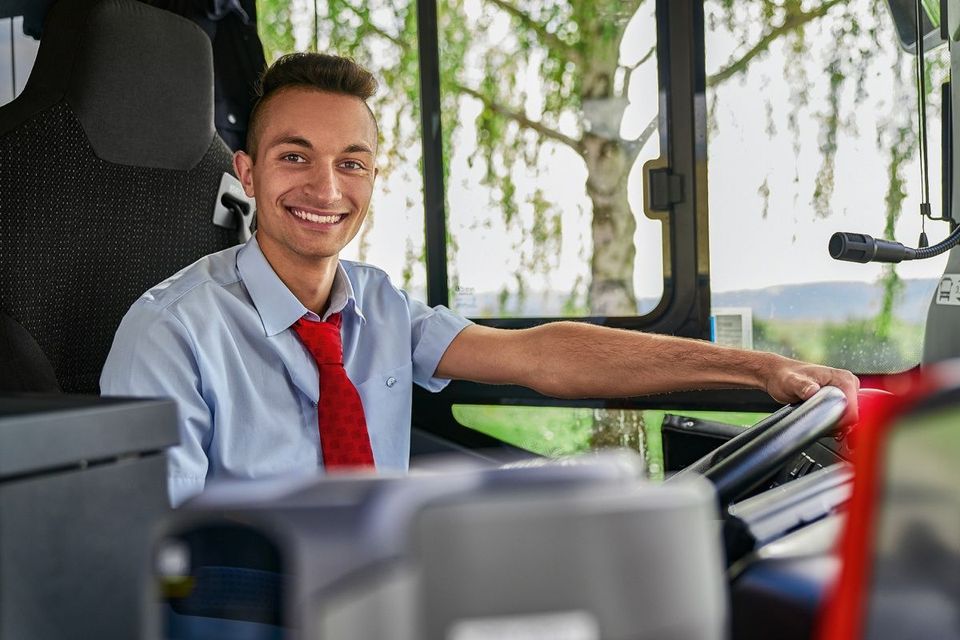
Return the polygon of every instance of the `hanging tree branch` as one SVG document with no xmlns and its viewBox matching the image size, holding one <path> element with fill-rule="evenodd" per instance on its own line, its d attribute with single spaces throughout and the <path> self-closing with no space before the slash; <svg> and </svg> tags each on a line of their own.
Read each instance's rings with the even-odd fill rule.
<svg viewBox="0 0 960 640">
<path fill-rule="evenodd" d="M 824 16 L 830 9 L 847 0 L 829 0 L 813 10 L 789 15 L 783 23 L 767 32 L 761 39 L 742 56 L 717 73 L 707 78 L 707 87 L 714 87 L 740 72 L 745 71 L 755 57 L 767 50 L 771 43 L 795 29 Z M 658 118 L 656 114 L 647 124 L 635 143 L 641 148 L 658 129 Z M 650 50 L 641 62 L 647 59 L 654 52 Z"/>
<path fill-rule="evenodd" d="M 363 25 L 373 33 L 382 37 L 404 50 L 409 49 L 409 43 L 404 41 L 374 24 L 372 22 L 368 16 L 363 14 L 360 9 L 347 2 L 343 2 L 342 6 L 348 9 L 363 22 Z"/>
<path fill-rule="evenodd" d="M 545 125 L 541 122 L 530 119 L 520 112 L 507 108 L 472 88 L 457 84 L 456 88 L 458 92 L 475 98 L 481 101 L 485 108 L 515 122 L 524 127 L 532 130 L 545 138 L 561 143 L 571 148 L 579 154 L 583 151 L 581 142 Z"/>
<path fill-rule="evenodd" d="M 639 67 L 650 59 L 656 52 L 657 47 L 653 44 L 648 50 L 637 62 L 627 67 L 630 71 Z"/>
<path fill-rule="evenodd" d="M 577 49 L 563 40 L 556 34 L 547 30 L 545 26 L 506 0 L 486 0 L 491 4 L 517 19 L 526 28 L 534 32 L 548 48 L 559 52 L 570 61 L 579 65 L 582 61 L 582 57 Z"/>
<path fill-rule="evenodd" d="M 846 2 L 848 0 L 828 0 L 815 9 L 788 14 L 783 23 L 767 32 L 759 41 L 737 60 L 733 62 L 715 74 L 707 78 L 707 86 L 714 86 L 745 70 L 754 58 L 767 50 L 772 43 L 782 36 L 810 22 L 822 17 L 832 8 L 836 5 Z"/>
</svg>

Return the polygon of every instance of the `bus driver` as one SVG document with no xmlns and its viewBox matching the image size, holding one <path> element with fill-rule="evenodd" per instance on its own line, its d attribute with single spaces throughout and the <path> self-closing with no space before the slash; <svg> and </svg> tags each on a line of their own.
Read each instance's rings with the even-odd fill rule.
<svg viewBox="0 0 960 640">
<path fill-rule="evenodd" d="M 250 242 L 203 258 L 145 293 L 134 303 L 120 325 L 100 381 L 104 395 L 169 396 L 178 402 L 181 444 L 170 452 L 169 489 L 173 505 L 201 491 L 209 478 L 253 478 L 363 466 L 396 471 L 408 468 L 413 383 L 437 392 L 451 379 L 526 386 L 547 395 L 564 398 L 630 396 L 678 390 L 758 387 L 782 403 L 806 399 L 827 383 L 843 390 L 851 404 L 846 420 L 855 420 L 858 381 L 850 372 L 795 361 L 775 354 L 731 349 L 706 342 L 561 321 L 517 331 L 478 326 L 443 307 L 430 308 L 393 286 L 384 272 L 372 266 L 338 259 L 340 250 L 355 237 L 367 213 L 377 175 L 378 126 L 366 102 L 377 90 L 373 75 L 349 59 L 324 54 L 292 54 L 279 59 L 263 76 L 260 97 L 251 115 L 246 151 L 236 152 L 233 165 L 246 193 L 256 199 L 258 228 Z"/>
</svg>

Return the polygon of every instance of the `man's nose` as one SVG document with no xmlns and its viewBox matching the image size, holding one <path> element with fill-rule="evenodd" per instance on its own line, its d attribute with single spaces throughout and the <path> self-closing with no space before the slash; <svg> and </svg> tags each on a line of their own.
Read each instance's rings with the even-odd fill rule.
<svg viewBox="0 0 960 640">
<path fill-rule="evenodd" d="M 318 200 L 320 204 L 325 204 L 337 202 L 342 199 L 342 195 L 339 184 L 339 177 L 334 166 L 319 166 L 312 174 L 310 189 L 312 193 Z"/>
</svg>

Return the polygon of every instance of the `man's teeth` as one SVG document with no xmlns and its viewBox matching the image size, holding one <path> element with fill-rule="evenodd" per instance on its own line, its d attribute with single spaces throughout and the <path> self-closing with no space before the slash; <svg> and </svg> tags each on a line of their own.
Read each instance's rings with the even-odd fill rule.
<svg viewBox="0 0 960 640">
<path fill-rule="evenodd" d="M 339 221 L 343 215 L 336 214 L 323 216 L 314 214 L 298 209 L 290 209 L 293 214 L 301 219 L 316 223 L 333 224 Z"/>
</svg>

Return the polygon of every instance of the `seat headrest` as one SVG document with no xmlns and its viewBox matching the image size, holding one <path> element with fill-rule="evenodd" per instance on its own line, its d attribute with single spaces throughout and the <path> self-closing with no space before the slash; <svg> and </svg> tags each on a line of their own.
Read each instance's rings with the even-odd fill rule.
<svg viewBox="0 0 960 640">
<path fill-rule="evenodd" d="M 214 135 L 214 93 L 213 66 L 210 42 L 201 29 L 187 19 L 133 0 L 60 0 L 49 13 L 34 68 L 22 95 L 0 110 L 0 136 L 34 114 L 65 100 L 78 118 L 97 156 L 106 161 L 126 165 L 185 170 L 195 166 L 208 150 Z"/>
</svg>

